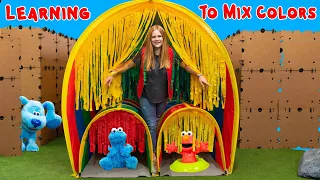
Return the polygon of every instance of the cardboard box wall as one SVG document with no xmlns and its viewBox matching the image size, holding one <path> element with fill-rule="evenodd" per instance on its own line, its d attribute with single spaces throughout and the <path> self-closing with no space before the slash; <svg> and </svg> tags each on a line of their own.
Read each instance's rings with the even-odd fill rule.
<svg viewBox="0 0 320 180">
<path fill-rule="evenodd" d="M 319 148 L 320 136 L 319 128 L 320 124 L 320 63 L 317 52 L 320 48 L 320 33 L 292 31 L 266 31 L 262 29 L 261 31 L 239 31 L 232 36 L 223 41 L 230 56 L 235 70 L 240 96 L 240 111 L 239 144 L 239 148 L 294 148 L 298 147 L 307 148 Z"/>
<path fill-rule="evenodd" d="M 9 27 L 0 29 L 0 57 L 1 61 L 0 72 L 1 95 L 0 110 L 0 127 L 1 131 L 0 147 L 1 145 L 0 155 L 8 156 L 21 155 L 21 142 L 19 138 L 21 130 L 20 128 L 21 122 L 21 107 L 19 96 L 23 95 L 29 99 L 37 100 L 41 102 L 50 101 L 55 104 L 55 109 L 57 114 L 61 115 L 61 95 L 64 70 L 68 59 L 69 54 L 75 41 L 55 32 L 46 29 L 26 27 L 13 28 Z M 59 136 L 63 135 L 63 124 L 58 128 L 53 130 L 45 128 L 37 132 L 37 144 L 40 146 L 47 143 Z"/>
</svg>

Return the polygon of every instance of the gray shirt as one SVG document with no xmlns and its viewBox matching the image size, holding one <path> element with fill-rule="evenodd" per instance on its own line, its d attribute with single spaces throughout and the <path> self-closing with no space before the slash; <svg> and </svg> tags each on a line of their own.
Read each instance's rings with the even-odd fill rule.
<svg viewBox="0 0 320 180">
<path fill-rule="evenodd" d="M 160 68 L 159 60 L 159 56 L 154 55 L 154 59 L 155 65 L 155 69 L 151 69 L 151 70 L 146 72 L 146 83 L 143 90 L 142 96 L 148 98 L 150 102 L 155 103 L 159 103 L 168 98 L 167 81 L 167 72 L 166 68 Z M 140 67 L 141 61 L 141 51 L 134 57 L 133 61 L 136 65 L 136 66 Z"/>
</svg>

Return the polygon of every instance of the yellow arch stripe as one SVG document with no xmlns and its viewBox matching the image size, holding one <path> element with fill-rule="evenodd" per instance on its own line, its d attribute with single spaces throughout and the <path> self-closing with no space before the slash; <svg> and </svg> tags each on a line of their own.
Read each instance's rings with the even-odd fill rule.
<svg viewBox="0 0 320 180">
<path fill-rule="evenodd" d="M 138 119 L 140 120 L 140 121 L 144 126 L 147 136 L 148 145 L 150 146 L 146 147 L 149 149 L 149 156 L 151 159 L 152 161 L 153 151 L 152 140 L 150 132 L 147 125 L 144 120 L 140 115 L 133 111 L 128 109 L 124 109 L 117 107 L 118 108 L 110 109 L 109 109 L 100 113 L 101 114 L 97 114 L 88 125 L 82 137 L 81 144 L 80 143 L 79 161 L 79 171 L 81 171 L 82 167 L 82 163 L 84 151 L 88 134 L 89 131 L 92 124 L 100 118 L 111 112 L 117 111 L 119 110 L 131 113 L 132 114 Z"/>
<path fill-rule="evenodd" d="M 205 114 L 208 117 L 213 117 L 208 119 L 214 124 L 214 130 L 218 131 L 217 132 L 219 145 L 220 146 L 221 156 L 223 166 L 223 170 L 226 170 L 226 166 L 224 150 L 223 142 L 221 132 L 218 124 L 211 114 L 204 110 L 203 109 L 189 106 L 188 107 L 181 109 L 178 110 L 169 115 L 163 124 L 160 129 L 159 135 L 157 141 L 157 160 L 158 170 L 160 173 L 160 151 L 162 143 L 162 137 L 161 135 L 163 131 L 164 127 L 166 127 L 172 116 L 180 112 L 187 111 L 200 111 L 200 112 Z"/>
</svg>

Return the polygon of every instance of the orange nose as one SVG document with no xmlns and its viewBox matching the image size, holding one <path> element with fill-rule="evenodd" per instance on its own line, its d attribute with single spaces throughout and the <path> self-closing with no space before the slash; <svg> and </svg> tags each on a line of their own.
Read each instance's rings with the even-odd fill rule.
<svg viewBox="0 0 320 180">
<path fill-rule="evenodd" d="M 185 141 L 189 141 L 189 137 L 190 136 L 186 135 L 182 137 L 182 140 Z"/>
</svg>

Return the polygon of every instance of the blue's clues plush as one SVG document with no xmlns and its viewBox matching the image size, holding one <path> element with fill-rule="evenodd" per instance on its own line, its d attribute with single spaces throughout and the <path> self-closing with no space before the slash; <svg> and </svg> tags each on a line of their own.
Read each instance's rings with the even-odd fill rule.
<svg viewBox="0 0 320 180">
<path fill-rule="evenodd" d="M 20 137 L 22 141 L 22 151 L 39 151 L 39 147 L 36 143 L 36 133 L 39 129 L 40 130 L 46 126 L 51 129 L 54 129 L 60 126 L 62 121 L 61 116 L 55 114 L 55 108 L 53 103 L 49 101 L 47 101 L 42 104 L 39 101 L 29 100 L 25 97 L 24 96 L 20 96 L 20 100 L 22 105 L 24 105 L 21 112 L 22 121 L 21 125 L 22 131 Z M 45 108 L 47 111 L 46 115 L 45 113 Z M 25 138 L 26 142 L 23 142 Z"/>
<path fill-rule="evenodd" d="M 110 142 L 111 146 L 108 147 L 109 152 L 106 157 L 102 158 L 99 162 L 100 166 L 105 170 L 111 170 L 114 168 L 122 168 L 126 167 L 129 169 L 136 169 L 138 162 L 137 158 L 131 155 L 132 150 L 133 152 L 133 148 L 130 144 L 126 144 L 126 134 L 121 127 L 117 128 L 112 128 L 111 132 L 108 137 Z"/>
</svg>

